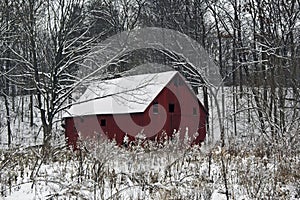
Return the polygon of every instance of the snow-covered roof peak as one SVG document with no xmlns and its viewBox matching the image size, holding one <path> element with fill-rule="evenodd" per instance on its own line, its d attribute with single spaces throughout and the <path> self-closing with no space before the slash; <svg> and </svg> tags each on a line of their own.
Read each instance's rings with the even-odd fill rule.
<svg viewBox="0 0 300 200">
<path fill-rule="evenodd" d="M 79 99 L 66 113 L 63 117 L 69 117 L 89 115 L 102 114 L 116 114 L 137 113 L 144 112 L 148 106 L 154 99 L 163 89 L 175 75 L 175 74 L 179 72 L 173 71 L 168 71 L 166 72 L 128 76 L 114 79 L 95 82 L 90 85 Z"/>
</svg>

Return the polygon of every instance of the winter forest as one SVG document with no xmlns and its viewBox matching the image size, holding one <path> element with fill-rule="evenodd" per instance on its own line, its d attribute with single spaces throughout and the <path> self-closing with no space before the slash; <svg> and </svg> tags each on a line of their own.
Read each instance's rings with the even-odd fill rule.
<svg viewBox="0 0 300 200">
<path fill-rule="evenodd" d="M 0 5 L 0 199 L 189 199 L 202 200 L 237 199 L 241 200 L 260 199 L 300 199 L 300 193 L 300 45 L 300 0 L 1 0 Z M 62 125 L 62 113 L 73 105 L 90 83 L 136 74 L 165 71 L 169 69 L 180 71 L 208 111 L 206 140 L 201 144 L 193 146 L 177 144 L 176 135 L 180 130 L 174 130 L 174 140 L 158 144 L 151 142 L 146 146 L 138 144 L 129 149 L 116 145 L 114 141 L 81 141 L 79 149 L 75 151 L 68 147 Z M 156 27 L 160 30 L 173 30 L 200 45 L 217 68 L 221 78 L 220 85 L 211 85 L 206 76 L 210 66 L 196 68 L 185 55 L 163 48 L 166 41 L 151 46 L 122 51 L 113 46 L 111 38 L 121 33 L 132 34 L 147 27 Z M 175 39 L 173 44 L 183 48 Z"/>
</svg>

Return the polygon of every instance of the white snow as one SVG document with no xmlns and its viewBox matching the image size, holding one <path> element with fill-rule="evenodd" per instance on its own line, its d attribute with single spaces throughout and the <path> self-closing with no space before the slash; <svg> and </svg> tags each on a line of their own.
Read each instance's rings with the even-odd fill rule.
<svg viewBox="0 0 300 200">
<path fill-rule="evenodd" d="M 85 92 L 80 98 L 77 103 L 70 108 L 63 117 L 80 116 L 96 114 L 114 114 L 135 113 L 144 112 L 147 107 L 169 82 L 178 72 L 174 71 L 169 71 L 161 73 L 146 74 L 124 77 L 115 79 L 96 82 L 90 85 Z"/>
</svg>

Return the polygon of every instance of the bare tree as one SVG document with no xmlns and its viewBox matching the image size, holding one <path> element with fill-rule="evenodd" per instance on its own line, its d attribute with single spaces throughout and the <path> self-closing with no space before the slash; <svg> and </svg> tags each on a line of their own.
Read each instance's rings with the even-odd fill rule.
<svg viewBox="0 0 300 200">
<path fill-rule="evenodd" d="M 18 13 L 15 13 L 15 17 L 20 21 L 20 34 L 24 40 L 29 42 L 23 44 L 28 47 L 23 49 L 26 51 L 19 51 L 21 49 L 11 48 L 11 51 L 16 61 L 23 64 L 27 80 L 27 89 L 32 91 L 32 87 L 37 100 L 37 106 L 40 112 L 40 117 L 42 124 L 44 136 L 44 144 L 48 147 L 52 134 L 52 127 L 55 120 L 55 115 L 60 111 L 60 107 L 67 99 L 73 89 L 72 85 L 76 79 L 76 72 L 77 64 L 84 58 L 84 54 L 89 51 L 90 45 L 94 38 L 87 37 L 89 28 L 83 21 L 85 15 L 83 7 L 85 2 L 80 0 L 66 1 L 62 0 L 56 1 L 30 1 L 15 1 L 13 5 L 21 8 Z M 11 60 L 6 55 L 6 61 Z"/>
<path fill-rule="evenodd" d="M 12 145 L 11 144 L 12 136 L 11 123 L 11 119 L 9 102 L 10 90 L 10 79 L 9 74 L 13 64 L 10 59 L 6 59 L 8 60 L 1 60 L 0 65 L 0 70 L 1 74 L 0 79 L 1 88 L 0 95 L 4 98 L 6 113 L 6 122 L 7 130 L 8 146 Z M 11 42 L 14 40 L 12 23 L 13 19 L 11 16 L 10 12 L 11 12 L 9 8 L 11 3 L 9 0 L 5 0 L 0 6 L 1 6 L 1 21 L 0 19 L 1 24 L 0 25 L 1 29 L 0 35 L 1 33 L 1 45 L 2 53 L 1 57 L 5 57 L 10 58 L 11 56 L 11 52 L 9 48 Z"/>
</svg>

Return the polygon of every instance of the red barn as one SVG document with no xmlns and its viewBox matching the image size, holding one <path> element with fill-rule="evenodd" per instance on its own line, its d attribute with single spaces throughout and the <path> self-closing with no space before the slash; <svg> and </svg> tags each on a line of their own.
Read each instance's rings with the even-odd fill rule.
<svg viewBox="0 0 300 200">
<path fill-rule="evenodd" d="M 123 145 L 125 136 L 131 141 L 134 141 L 137 134 L 141 133 L 148 139 L 154 140 L 164 137 L 172 138 L 175 130 L 180 132 L 180 139 L 189 137 L 191 144 L 198 144 L 205 139 L 206 131 L 206 118 L 207 114 L 206 110 L 181 74 L 175 71 L 170 71 L 154 74 L 147 74 L 130 76 L 97 82 L 91 84 L 77 102 L 69 109 L 64 117 L 65 121 L 65 134 L 69 144 L 75 147 L 79 134 L 81 139 L 105 137 L 109 139 L 115 139 L 118 145 Z"/>
</svg>

